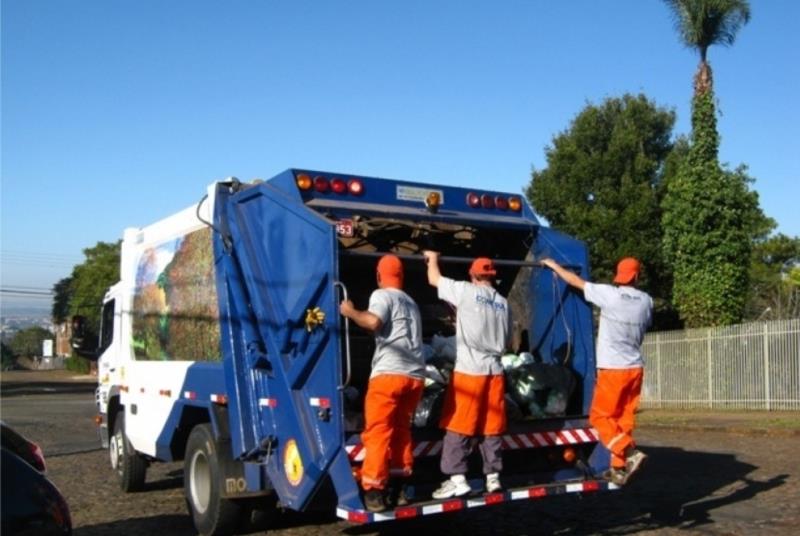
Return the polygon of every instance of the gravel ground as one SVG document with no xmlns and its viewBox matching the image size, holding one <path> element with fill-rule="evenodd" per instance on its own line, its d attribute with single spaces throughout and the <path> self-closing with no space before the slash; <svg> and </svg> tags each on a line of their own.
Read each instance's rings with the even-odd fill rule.
<svg viewBox="0 0 800 536">
<path fill-rule="evenodd" d="M 639 477 L 619 492 L 580 496 L 565 496 L 500 505 L 462 513 L 430 516 L 423 519 L 358 527 L 338 520 L 331 513 L 283 514 L 268 534 L 313 536 L 335 534 L 378 535 L 419 533 L 444 535 L 471 534 L 523 535 L 536 534 L 674 534 L 690 532 L 715 535 L 746 534 L 794 534 L 800 524 L 800 470 L 796 461 L 799 429 L 783 424 L 774 428 L 744 425 L 749 418 L 755 424 L 765 422 L 764 414 L 749 414 L 736 420 L 735 432 L 727 427 L 707 419 L 683 425 L 668 418 L 654 424 L 652 412 L 637 433 L 641 448 L 651 456 Z M 159 534 L 163 536 L 194 535 L 183 497 L 181 464 L 156 464 L 149 469 L 147 490 L 129 495 L 119 492 L 104 450 L 98 450 L 91 420 L 93 386 L 80 377 L 69 382 L 36 374 L 20 377 L 13 373 L 2 373 L 2 418 L 43 446 L 47 460 L 49 477 L 58 485 L 70 505 L 76 536 Z"/>
</svg>

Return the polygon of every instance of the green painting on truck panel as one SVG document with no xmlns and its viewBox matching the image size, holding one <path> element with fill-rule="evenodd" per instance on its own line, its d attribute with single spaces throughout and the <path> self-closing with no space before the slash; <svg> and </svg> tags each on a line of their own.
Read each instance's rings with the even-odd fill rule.
<svg viewBox="0 0 800 536">
<path fill-rule="evenodd" d="M 213 259 L 211 231 L 208 227 L 145 250 L 138 261 L 133 304 L 132 347 L 136 360 L 164 360 L 219 361 L 221 357 L 217 299 Z"/>
</svg>

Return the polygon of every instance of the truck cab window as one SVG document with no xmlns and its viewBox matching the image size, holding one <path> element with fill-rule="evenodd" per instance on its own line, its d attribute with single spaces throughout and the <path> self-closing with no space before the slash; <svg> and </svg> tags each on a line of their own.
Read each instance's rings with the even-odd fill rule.
<svg viewBox="0 0 800 536">
<path fill-rule="evenodd" d="M 101 320 L 101 329 L 99 349 L 101 352 L 108 348 L 113 339 L 114 323 L 115 300 L 111 300 L 104 305 Z"/>
</svg>

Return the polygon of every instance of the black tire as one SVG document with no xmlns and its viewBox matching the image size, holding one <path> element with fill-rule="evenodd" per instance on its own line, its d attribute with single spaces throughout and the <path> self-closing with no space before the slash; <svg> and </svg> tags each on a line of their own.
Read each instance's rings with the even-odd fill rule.
<svg viewBox="0 0 800 536">
<path fill-rule="evenodd" d="M 116 415 L 113 433 L 109 441 L 109 455 L 112 467 L 117 473 L 121 490 L 125 492 L 141 491 L 144 487 L 146 476 L 147 460 L 133 448 L 125 433 L 124 420 L 124 411 L 120 410 Z"/>
<path fill-rule="evenodd" d="M 243 511 L 241 503 L 221 497 L 222 478 L 219 458 L 220 454 L 210 424 L 201 424 L 194 427 L 188 438 L 184 461 L 184 491 L 188 509 L 198 533 L 204 536 L 219 536 L 233 534 L 241 518 Z"/>
</svg>

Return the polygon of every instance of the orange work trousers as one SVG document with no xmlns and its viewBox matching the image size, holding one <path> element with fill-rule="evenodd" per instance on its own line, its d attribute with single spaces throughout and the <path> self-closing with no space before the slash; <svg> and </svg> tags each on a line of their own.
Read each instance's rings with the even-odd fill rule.
<svg viewBox="0 0 800 536">
<path fill-rule="evenodd" d="M 461 373 L 454 371 L 451 377 L 450 384 L 446 393 L 440 421 L 440 427 L 453 432 L 468 436 L 489 436 L 502 434 L 506 429 L 504 375 L 474 375 Z"/>
<path fill-rule="evenodd" d="M 597 369 L 597 376 L 590 413 L 590 422 L 599 434 L 600 441 L 611 452 L 611 468 L 623 468 L 625 464 L 625 453 L 628 448 L 635 446 L 632 435 L 635 421 L 635 412 L 638 408 L 643 378 L 643 367 L 626 369 Z"/>
<path fill-rule="evenodd" d="M 376 489 L 380 490 L 385 489 L 389 476 L 390 468 L 401 470 L 402 474 L 409 476 L 412 471 L 414 461 L 411 436 L 411 425 L 413 414 L 422 395 L 423 387 L 423 380 L 399 374 L 381 374 L 369 380 L 365 403 L 365 428 L 361 436 L 362 442 L 366 451 L 361 473 L 361 483 L 364 490 Z"/>
</svg>

